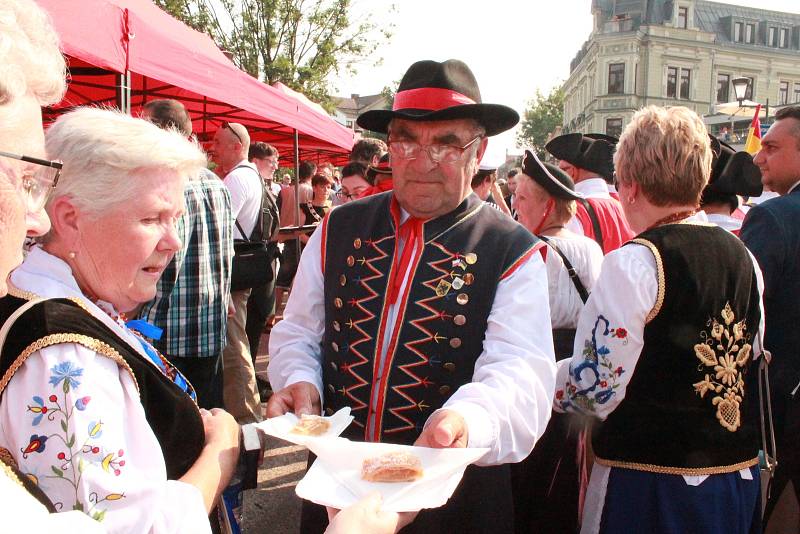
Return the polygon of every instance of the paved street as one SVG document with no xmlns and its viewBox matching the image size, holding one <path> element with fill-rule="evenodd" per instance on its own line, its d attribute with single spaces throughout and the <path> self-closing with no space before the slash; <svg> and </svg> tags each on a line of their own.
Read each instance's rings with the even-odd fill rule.
<svg viewBox="0 0 800 534">
<path fill-rule="evenodd" d="M 246 534 L 294 534 L 299 532 L 299 522 L 301 501 L 295 493 L 294 488 L 305 472 L 307 453 L 305 449 L 274 438 L 269 438 L 264 462 L 259 471 L 257 489 L 246 491 L 244 498 L 244 514 L 243 527 Z M 256 363 L 256 371 L 258 375 L 266 378 L 268 335 L 262 337 L 258 359 Z"/>
</svg>

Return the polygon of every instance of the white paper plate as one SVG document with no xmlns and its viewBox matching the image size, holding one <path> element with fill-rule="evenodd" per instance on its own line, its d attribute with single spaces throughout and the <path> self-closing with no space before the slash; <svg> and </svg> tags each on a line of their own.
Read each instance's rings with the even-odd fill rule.
<svg viewBox="0 0 800 534">
<path fill-rule="evenodd" d="M 378 443 L 354 442 L 341 438 L 314 441 L 307 445 L 318 457 L 305 476 L 296 487 L 296 492 L 300 497 L 322 505 L 342 509 L 377 491 L 383 496 L 382 509 L 395 512 L 420 510 L 424 508 L 435 508 L 445 504 L 458 485 L 467 466 L 485 455 L 489 448 L 466 448 L 438 449 Z M 376 483 L 363 480 L 361 476 L 362 460 L 392 451 L 403 451 L 412 453 L 419 457 L 423 465 L 424 475 L 420 480 L 404 483 Z"/>
<path fill-rule="evenodd" d="M 300 445 L 305 446 L 316 441 L 329 439 L 338 437 L 354 419 L 350 414 L 350 408 L 346 407 L 341 409 L 329 417 L 324 418 L 330 422 L 330 428 L 324 433 L 318 436 L 310 436 L 291 432 L 300 419 L 292 413 L 288 413 L 281 416 L 268 419 L 254 425 L 258 429 L 266 434 Z"/>
</svg>

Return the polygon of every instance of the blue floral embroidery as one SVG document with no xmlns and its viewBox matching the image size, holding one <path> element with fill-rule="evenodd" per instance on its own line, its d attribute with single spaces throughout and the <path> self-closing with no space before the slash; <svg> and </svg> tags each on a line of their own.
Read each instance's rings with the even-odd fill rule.
<svg viewBox="0 0 800 534">
<path fill-rule="evenodd" d="M 65 361 L 54 366 L 51 369 L 52 374 L 48 382 L 53 386 L 57 386 L 60 382 L 64 381 L 63 389 L 66 394 L 71 388 L 77 388 L 81 383 L 75 378 L 82 376 L 83 369 L 75 366 L 73 362 L 69 361 Z"/>
<path fill-rule="evenodd" d="M 594 411 L 597 405 L 605 404 L 615 395 L 615 391 L 620 385 L 617 380 L 626 371 L 621 367 L 614 367 L 610 358 L 611 350 L 604 344 L 598 345 L 598 333 L 603 339 L 614 338 L 621 339 L 623 344 L 627 344 L 627 331 L 623 328 L 610 328 L 610 323 L 604 316 L 600 315 L 595 322 L 591 335 L 591 340 L 586 340 L 582 354 L 585 359 L 570 369 L 570 381 L 563 390 L 559 389 L 556 393 L 556 400 L 564 410 L 574 407 L 582 411 Z"/>
</svg>

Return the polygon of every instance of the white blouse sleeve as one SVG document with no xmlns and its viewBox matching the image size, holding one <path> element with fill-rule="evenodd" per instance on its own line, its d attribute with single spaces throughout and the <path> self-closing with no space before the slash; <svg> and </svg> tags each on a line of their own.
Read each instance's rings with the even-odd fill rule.
<svg viewBox="0 0 800 534">
<path fill-rule="evenodd" d="M 477 464 L 488 465 L 521 461 L 530 453 L 536 440 L 543 434 L 550 417 L 555 374 L 554 355 L 550 318 L 546 269 L 540 254 L 537 252 L 512 275 L 499 283 L 488 321 L 482 352 L 476 362 L 472 382 L 461 386 L 445 404 L 443 408 L 457 411 L 467 422 L 470 447 L 489 447 L 490 451 Z"/>
<path fill-rule="evenodd" d="M 658 290 L 655 260 L 651 252 L 641 245 L 632 244 L 609 253 L 604 259 L 600 275 L 578 321 L 573 357 L 558 362 L 554 406 L 557 411 L 575 411 L 605 419 L 625 397 L 626 388 L 633 374 L 643 346 L 643 337 L 646 318 L 655 305 Z"/>
<path fill-rule="evenodd" d="M 34 477 L 59 511 L 80 510 L 100 522 L 108 533 L 201 533 L 210 531 L 201 493 L 194 486 L 177 481 L 168 481 L 163 457 L 157 440 L 148 424 L 133 381 L 129 374 L 113 360 L 77 344 L 58 344 L 34 352 L 16 373 L 4 392 L 0 406 L 0 444 L 11 451 L 22 471 Z"/>
<path fill-rule="evenodd" d="M 268 377 L 274 390 L 278 391 L 294 383 L 302 381 L 314 384 L 323 397 L 321 354 L 320 344 L 324 333 L 324 283 L 321 262 L 321 232 L 318 228 L 312 234 L 301 256 L 293 287 L 284 312 L 284 318 L 274 326 L 270 335 Z"/>
</svg>

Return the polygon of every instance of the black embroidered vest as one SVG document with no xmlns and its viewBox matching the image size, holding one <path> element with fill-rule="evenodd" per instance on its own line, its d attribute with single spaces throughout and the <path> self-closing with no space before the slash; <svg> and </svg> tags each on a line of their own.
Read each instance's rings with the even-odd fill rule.
<svg viewBox="0 0 800 534">
<path fill-rule="evenodd" d="M 69 299 L 50 299 L 38 303 L 26 311 L 17 319 L 9 332 L 0 354 L 0 376 L 10 379 L 16 369 L 13 365 L 21 356 L 28 357 L 32 343 L 38 342 L 44 346 L 65 343 L 76 342 L 112 358 L 129 372 L 135 380 L 147 420 L 161 446 L 168 478 L 174 480 L 184 475 L 200 455 L 205 443 L 204 427 L 198 408 L 192 399 L 143 356 L 131 347 L 106 325 Z M 0 300 L 0 325 L 4 324 L 11 314 L 26 302 L 22 299 L 8 296 Z"/>
<path fill-rule="evenodd" d="M 649 247 L 655 256 L 659 274 L 658 299 L 644 329 L 644 346 L 622 403 L 593 432 L 593 446 L 598 459 L 639 464 L 631 467 L 650 471 L 683 474 L 706 474 L 732 472 L 753 464 L 759 449 L 757 370 L 752 349 L 760 318 L 759 299 L 754 268 L 744 246 L 736 237 L 719 227 L 688 224 L 670 224 L 645 232 L 632 241 Z"/>
<path fill-rule="evenodd" d="M 345 435 L 353 439 L 411 444 L 418 437 L 427 418 L 462 385 L 471 382 L 475 363 L 482 350 L 484 336 L 498 283 L 527 259 L 540 246 L 535 238 L 511 218 L 483 203 L 473 193 L 452 212 L 424 223 L 424 247 L 420 261 L 413 268 L 406 294 L 399 294 L 396 337 L 386 324 L 388 280 L 396 260 L 395 231 L 400 212 L 393 203 L 391 191 L 332 209 L 323 225 L 325 328 L 322 344 L 325 412 L 330 413 L 349 405 L 355 420 Z M 380 373 L 378 361 L 383 340 L 389 342 L 384 373 Z M 375 432 L 367 436 L 367 422 L 373 417 Z M 377 397 L 375 414 L 369 409 L 371 396 Z"/>
</svg>

